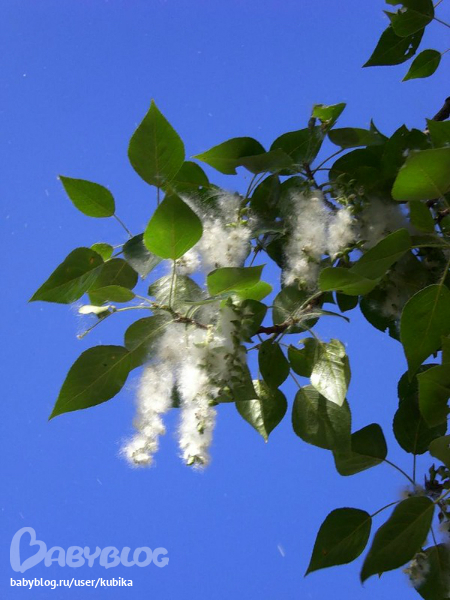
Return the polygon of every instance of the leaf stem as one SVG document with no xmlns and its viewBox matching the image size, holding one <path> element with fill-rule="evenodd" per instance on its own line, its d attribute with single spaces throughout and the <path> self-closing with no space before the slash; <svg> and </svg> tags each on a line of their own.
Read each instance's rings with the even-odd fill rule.
<svg viewBox="0 0 450 600">
<path fill-rule="evenodd" d="M 440 23 L 449 28 L 450 28 L 450 24 L 446 23 L 446 22 L 436 17 L 433 17 L 434 20 Z"/>
<path fill-rule="evenodd" d="M 435 547 L 436 546 L 438 545 L 437 542 L 436 537 L 432 526 L 430 529 L 432 536 Z"/>
<path fill-rule="evenodd" d="M 176 288 L 176 260 L 173 261 L 171 282 L 169 296 L 169 306 L 172 310 L 173 306 L 172 305 L 173 295 Z"/>
<path fill-rule="evenodd" d="M 115 306 L 111 305 L 108 313 L 98 319 L 95 323 L 82 333 L 77 335 L 77 339 L 81 340 L 87 335 L 102 322 L 112 315 L 118 312 L 123 312 L 129 310 L 137 310 L 141 309 L 150 310 L 153 308 L 152 307 L 142 306 L 131 306 L 127 307 L 117 308 Z"/>
<path fill-rule="evenodd" d="M 415 453 L 413 456 L 413 475 L 412 480 L 413 478 L 414 485 L 416 485 L 416 468 L 417 456 Z"/>
<path fill-rule="evenodd" d="M 437 504 L 439 503 L 444 499 L 450 494 L 450 490 L 448 490 L 444 493 L 438 498 L 432 503 Z"/>
<path fill-rule="evenodd" d="M 160 188 L 158 185 L 157 190 L 157 206 L 159 206 L 160 202 Z"/>
<path fill-rule="evenodd" d="M 152 305 L 154 305 L 154 302 L 149 299 L 149 298 L 142 296 L 138 294 L 135 294 L 135 297 L 140 299 Z"/>
<path fill-rule="evenodd" d="M 110 312 L 109 312 L 102 317 L 98 319 L 95 323 L 82 333 L 76 336 L 78 340 L 80 340 L 87 336 L 90 332 L 106 319 L 113 314 L 114 311 Z"/>
<path fill-rule="evenodd" d="M 131 239 L 133 236 L 133 235 L 129 229 L 128 229 L 124 223 L 117 215 L 118 214 L 113 214 L 114 217 L 127 233 Z"/>
<path fill-rule="evenodd" d="M 252 186 L 257 176 L 258 175 L 254 174 L 251 179 L 244 198 L 244 201 L 248 199 L 249 198 Z"/>
<path fill-rule="evenodd" d="M 302 387 L 300 383 L 298 382 L 297 378 L 293 375 L 292 371 L 290 371 L 290 375 L 299 388 L 300 389 L 302 389 Z"/>
<path fill-rule="evenodd" d="M 136 306 L 131 306 L 120 308 L 114 308 L 116 309 L 112 312 L 122 312 L 130 310 L 152 310 L 152 307 L 142 306 L 143 305 L 140 305 Z"/>
<path fill-rule="evenodd" d="M 388 504 L 381 508 L 371 515 L 371 518 L 375 517 L 377 515 L 388 508 L 399 503 L 401 501 L 397 500 Z"/>
<path fill-rule="evenodd" d="M 336 156 L 342 153 L 345 149 L 342 148 L 337 151 L 324 160 L 317 166 L 319 167 L 314 168 L 313 173 L 314 173 L 320 169 L 325 164 L 330 160 Z"/>
<path fill-rule="evenodd" d="M 411 483 L 415 486 L 415 482 L 414 481 L 404 470 L 399 467 L 394 463 L 387 459 L 384 459 L 384 462 L 388 464 L 404 475 L 410 482 Z"/>
</svg>

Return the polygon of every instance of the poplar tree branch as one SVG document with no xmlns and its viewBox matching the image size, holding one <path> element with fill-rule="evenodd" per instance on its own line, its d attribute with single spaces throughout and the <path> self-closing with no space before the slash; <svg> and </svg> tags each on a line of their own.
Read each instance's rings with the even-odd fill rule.
<svg viewBox="0 0 450 600">
<path fill-rule="evenodd" d="M 450 97 L 447 97 L 441 109 L 436 114 L 433 118 L 432 120 L 437 121 L 443 121 L 449 118 L 450 116 Z"/>
</svg>

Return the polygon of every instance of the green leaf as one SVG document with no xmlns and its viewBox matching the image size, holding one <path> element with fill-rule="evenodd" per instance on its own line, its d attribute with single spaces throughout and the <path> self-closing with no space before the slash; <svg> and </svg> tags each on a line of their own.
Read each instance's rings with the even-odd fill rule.
<svg viewBox="0 0 450 600">
<path fill-rule="evenodd" d="M 249 156 L 239 159 L 239 166 L 243 166 L 248 170 L 254 174 L 282 171 L 293 167 L 293 161 L 291 157 L 281 150 L 275 150 L 252 156 Z"/>
<path fill-rule="evenodd" d="M 442 340 L 442 365 L 446 365 L 450 363 L 450 337 L 443 337 Z"/>
<path fill-rule="evenodd" d="M 358 304 L 358 298 L 354 296 L 350 296 L 337 292 L 336 295 L 336 301 L 339 308 L 342 312 L 346 312 L 355 308 Z"/>
<path fill-rule="evenodd" d="M 312 338 L 307 338 L 301 341 L 304 346 L 302 349 L 298 349 L 291 345 L 288 350 L 288 357 L 291 367 L 294 371 L 294 372 L 303 377 L 310 378 L 316 357 L 318 343 L 316 339 Z"/>
<path fill-rule="evenodd" d="M 230 389 L 232 401 L 237 402 L 251 401 L 251 400 L 259 399 L 253 383 L 250 371 L 247 364 L 243 364 L 239 373 L 231 377 L 228 381 L 228 385 Z M 241 346 L 243 353 L 245 347 Z"/>
<path fill-rule="evenodd" d="M 444 196 L 450 189 L 450 148 L 437 148 L 414 152 L 409 155 L 405 163 L 401 168 L 394 183 L 392 190 L 392 196 L 395 200 L 404 201 L 425 200 Z"/>
<path fill-rule="evenodd" d="M 411 239 L 409 233 L 404 229 L 399 229 L 385 237 L 363 255 L 352 267 L 351 271 L 362 277 L 373 280 L 378 280 L 382 278 L 390 267 L 400 259 L 411 247 Z"/>
<path fill-rule="evenodd" d="M 330 182 L 337 180 L 340 184 L 345 183 L 350 184 L 352 188 L 356 185 L 361 186 L 366 194 L 370 192 L 386 195 L 387 187 L 383 173 L 382 160 L 384 149 L 384 145 L 378 145 L 354 150 L 346 154 L 337 160 L 333 165 L 329 173 Z"/>
<path fill-rule="evenodd" d="M 420 30 L 413 34 L 406 37 L 397 36 L 391 24 L 383 33 L 380 38 L 374 51 L 369 59 L 363 66 L 365 67 L 374 66 L 395 65 L 403 63 L 414 55 L 419 45 L 423 35 L 423 30 Z"/>
<path fill-rule="evenodd" d="M 432 441 L 429 446 L 429 451 L 432 456 L 440 460 L 446 467 L 450 469 L 450 435 L 444 435 Z"/>
<path fill-rule="evenodd" d="M 392 27 L 398 36 L 405 37 L 424 29 L 430 23 L 434 16 L 434 9 L 432 0 L 405 0 L 401 2 L 404 8 L 396 13 L 386 13 L 390 18 Z"/>
<path fill-rule="evenodd" d="M 432 49 L 428 49 L 423 51 L 415 58 L 403 80 L 403 81 L 420 78 L 425 78 L 431 76 L 437 69 L 440 63 L 442 55 L 440 52 Z"/>
<path fill-rule="evenodd" d="M 89 291 L 101 288 L 105 286 L 117 285 L 131 289 L 135 287 L 138 280 L 138 276 L 135 270 L 125 260 L 118 258 L 114 258 L 104 263 L 95 281 L 92 285 Z"/>
<path fill-rule="evenodd" d="M 350 379 L 350 369 L 348 359 L 343 344 L 338 340 L 334 339 L 327 343 L 319 343 L 317 344 L 314 364 L 310 378 L 312 386 L 323 396 L 331 402 L 341 407 L 344 403 Z"/>
<path fill-rule="evenodd" d="M 345 108 L 347 104 L 343 103 L 332 105 L 328 105 L 318 104 L 314 105 L 312 112 L 312 117 L 319 119 L 327 128 L 331 128 L 335 123 Z"/>
<path fill-rule="evenodd" d="M 349 476 L 373 467 L 383 462 L 387 454 L 387 448 L 385 438 L 381 427 L 377 424 L 371 424 L 352 434 L 351 439 L 351 449 L 347 452 L 334 452 L 334 456 L 336 468 L 339 474 L 343 476 Z"/>
<path fill-rule="evenodd" d="M 292 421 L 294 432 L 307 443 L 326 449 L 346 451 L 350 448 L 351 430 L 351 415 L 347 401 L 341 406 L 329 401 L 318 393 L 312 386 L 305 386 L 297 392 L 293 406 Z"/>
<path fill-rule="evenodd" d="M 97 346 L 84 351 L 70 369 L 61 389 L 58 398 L 49 419 L 64 413 L 87 408 L 105 402 L 117 394 L 123 386 L 128 376 L 131 366 L 130 354 L 127 349 L 121 346 Z"/>
<path fill-rule="evenodd" d="M 403 310 L 400 323 L 400 337 L 408 363 L 410 375 L 414 374 L 425 359 L 432 353 L 439 349 L 441 345 L 441 337 L 450 334 L 450 292 L 445 286 L 435 284 L 427 287 L 415 294 L 406 304 Z"/>
<path fill-rule="evenodd" d="M 386 143 L 384 148 L 381 162 L 382 164 L 382 172 L 386 177 L 388 181 L 389 195 L 392 187 L 393 182 L 400 168 L 405 163 L 405 155 L 409 155 L 412 150 L 425 150 L 431 147 L 428 137 L 421 131 L 417 129 L 408 130 L 404 125 L 397 129 Z"/>
<path fill-rule="evenodd" d="M 378 280 L 371 280 L 354 273 L 352 269 L 341 267 L 327 267 L 321 271 L 319 278 L 319 286 L 322 291 L 331 291 L 336 290 L 347 295 L 352 296 L 364 295 L 368 293 L 376 287 Z"/>
<path fill-rule="evenodd" d="M 250 340 L 256 334 L 262 323 L 267 312 L 267 306 L 260 302 L 250 298 L 242 301 L 240 306 L 243 316 L 243 318 L 240 324 L 240 332 L 244 340 Z"/>
<path fill-rule="evenodd" d="M 273 316 L 273 323 L 276 325 L 290 321 L 300 321 L 311 294 L 301 290 L 294 286 L 285 286 L 274 299 Z M 301 332 L 313 327 L 318 318 L 307 318 L 306 315 L 304 320 L 289 328 L 289 333 Z"/>
<path fill-rule="evenodd" d="M 263 154 L 265 151 L 264 147 L 254 139 L 249 137 L 239 137 L 233 138 L 213 147 L 205 152 L 193 157 L 206 163 L 222 173 L 227 174 L 236 174 L 236 169 L 241 163 L 241 158 Z"/>
<path fill-rule="evenodd" d="M 30 301 L 35 301 L 37 300 L 67 304 L 78 300 L 90 287 L 97 277 L 100 269 L 103 263 L 101 256 L 89 248 L 77 248 L 68 255 L 67 257 L 50 276 L 44 284 L 35 292 Z"/>
<path fill-rule="evenodd" d="M 144 181 L 152 185 L 159 187 L 172 180 L 183 165 L 185 154 L 183 142 L 177 133 L 158 109 L 153 99 L 149 110 L 131 138 L 128 150 L 128 155 L 131 165 Z"/>
<path fill-rule="evenodd" d="M 205 299 L 205 295 L 203 291 L 192 279 L 187 276 L 182 275 L 178 275 L 172 287 L 172 276 L 168 275 L 159 279 L 150 285 L 148 291 L 149 296 L 155 297 L 156 301 L 162 305 L 169 305 L 172 298 L 172 308 L 176 311 L 183 313 L 191 307 L 191 304 Z"/>
<path fill-rule="evenodd" d="M 101 269 L 97 278 L 89 289 L 89 296 L 91 303 L 99 305 L 107 301 L 122 302 L 127 302 L 134 298 L 134 293 L 130 291 L 137 284 L 138 276 L 134 269 L 124 260 L 117 257 L 106 262 Z"/>
<path fill-rule="evenodd" d="M 319 277 L 319 288 L 324 291 L 337 290 L 348 295 L 364 295 L 372 291 L 390 267 L 402 257 L 411 247 L 411 239 L 409 233 L 403 228 L 388 235 L 369 250 L 349 269 L 341 267 L 328 267 L 322 270 Z"/>
<path fill-rule="evenodd" d="M 258 266 L 254 267 L 225 267 L 217 269 L 208 274 L 207 279 L 207 284 L 208 290 L 211 295 L 215 295 L 231 291 L 238 291 L 253 287 L 259 282 L 263 266 Z"/>
<path fill-rule="evenodd" d="M 183 200 L 175 195 L 170 195 L 165 197 L 154 213 L 144 233 L 144 241 L 145 245 L 150 252 L 162 258 L 176 260 L 182 256 L 200 240 L 203 230 L 202 224 L 199 218 Z"/>
<path fill-rule="evenodd" d="M 443 424 L 444 430 L 440 435 L 445 433 L 447 417 L 450 412 L 447 403 L 450 396 L 450 373 L 449 364 L 439 366 L 435 366 L 420 374 L 417 377 L 419 384 L 419 405 L 421 414 L 429 426 L 434 426 Z"/>
<path fill-rule="evenodd" d="M 280 196 L 280 187 L 281 189 L 279 178 L 277 175 L 273 175 L 266 178 L 256 187 L 250 200 L 250 205 L 253 212 L 261 218 L 268 221 L 273 221 L 278 215 L 278 207 L 277 207 Z"/>
<path fill-rule="evenodd" d="M 110 259 L 113 253 L 114 249 L 110 244 L 104 243 L 96 243 L 91 246 L 91 250 L 92 250 L 101 256 L 104 261 L 106 261 Z"/>
<path fill-rule="evenodd" d="M 415 496 L 407 499 L 398 504 L 390 518 L 376 533 L 370 550 L 365 560 L 361 573 L 361 578 L 363 582 L 372 575 L 395 569 L 401 566 L 411 559 L 419 550 L 425 541 L 431 526 L 434 510 L 434 504 L 429 498 L 422 496 Z"/>
<path fill-rule="evenodd" d="M 277 388 L 285 381 L 288 376 L 290 371 L 290 367 L 288 362 L 278 343 L 272 341 L 268 339 L 261 344 L 259 348 L 258 359 L 259 368 L 262 376 L 266 384 L 271 388 Z"/>
<path fill-rule="evenodd" d="M 246 299 L 250 299 L 259 301 L 263 299 L 272 292 L 272 286 L 268 283 L 264 281 L 260 281 L 254 285 L 250 287 L 239 290 L 236 294 L 238 298 L 242 300 Z"/>
<path fill-rule="evenodd" d="M 207 176 L 199 165 L 191 161 L 185 161 L 175 176 L 169 183 L 163 187 L 169 191 L 174 191 L 179 194 L 191 194 L 196 192 L 200 189 L 209 185 L 209 181 Z"/>
<path fill-rule="evenodd" d="M 77 209 L 86 215 L 91 217 L 95 217 L 99 218 L 112 216 L 115 211 L 115 204 L 114 199 L 110 191 L 101 185 L 88 181 L 80 179 L 76 179 L 60 176 L 61 181 L 67 194 Z"/>
<path fill-rule="evenodd" d="M 331 141 L 335 144 L 343 148 L 351 148 L 361 146 L 366 146 L 382 144 L 384 140 L 381 136 L 369 130 L 357 128 L 339 128 L 331 130 L 328 134 Z"/>
<path fill-rule="evenodd" d="M 301 167 L 305 163 L 311 163 L 317 155 L 321 147 L 324 137 L 324 133 L 321 127 L 317 126 L 313 128 L 308 128 L 286 133 L 277 138 L 273 143 L 270 150 L 280 150 L 290 156 L 296 165 Z"/>
<path fill-rule="evenodd" d="M 425 232 L 430 233 L 434 232 L 436 224 L 432 215 L 429 209 L 425 203 L 418 201 L 409 202 L 409 216 L 411 224 L 417 229 Z"/>
<path fill-rule="evenodd" d="M 161 258 L 149 252 L 144 243 L 144 234 L 140 234 L 135 236 L 126 242 L 123 247 L 124 255 L 128 262 L 139 275 L 144 278 L 161 262 Z"/>
<path fill-rule="evenodd" d="M 450 550 L 447 544 L 439 544 L 426 549 L 424 553 L 426 557 L 425 561 L 427 568 L 420 580 L 420 584 L 416 583 L 416 591 L 426 600 L 444 600 L 449 598 L 449 582 L 450 562 Z"/>
<path fill-rule="evenodd" d="M 390 337 L 399 340 L 398 321 L 394 312 L 389 310 L 386 315 L 386 307 L 396 309 L 387 291 L 378 286 L 373 291 L 361 298 L 360 303 L 360 308 L 361 312 L 368 322 L 374 327 L 383 332 L 387 330 Z"/>
<path fill-rule="evenodd" d="M 90 300 L 93 305 L 99 306 L 106 302 L 114 302 L 125 303 L 130 301 L 135 298 L 135 294 L 128 288 L 118 285 L 110 285 L 88 291 Z"/>
<path fill-rule="evenodd" d="M 282 391 L 270 389 L 263 381 L 255 380 L 253 382 L 258 398 L 242 401 L 236 401 L 236 408 L 243 418 L 252 425 L 257 432 L 261 434 L 267 443 L 269 435 L 280 422 L 283 418 L 287 410 L 287 401 Z"/>
<path fill-rule="evenodd" d="M 341 508 L 332 511 L 327 517 L 321 526 L 317 536 L 309 566 L 307 570 L 306 575 L 316 570 L 349 563 L 356 559 L 363 551 L 367 544 L 370 535 L 372 520 L 370 515 L 363 510 L 352 508 Z"/>
<path fill-rule="evenodd" d="M 155 347 L 158 343 L 167 326 L 172 320 L 164 316 L 157 315 L 140 319 L 132 324 L 125 332 L 124 343 L 130 354 L 131 368 L 135 368 L 140 366 L 149 360 L 152 356 Z"/>
<path fill-rule="evenodd" d="M 390 336 L 399 341 L 399 323 L 401 312 L 406 301 L 430 282 L 430 276 L 429 272 L 422 262 L 410 251 L 406 253 L 393 267 L 388 276 L 371 292 L 360 300 L 360 309 L 367 320 L 375 327 L 383 332 L 387 329 Z"/>
<path fill-rule="evenodd" d="M 445 147 L 450 145 L 450 120 L 442 121 L 428 120 L 427 118 L 427 128 L 429 132 L 430 137 L 434 147 L 437 148 Z"/>
<path fill-rule="evenodd" d="M 422 376 L 432 370 L 429 365 L 425 365 L 422 373 L 410 380 L 408 378 L 408 373 L 404 374 L 399 383 L 399 407 L 394 416 L 393 427 L 394 434 L 398 443 L 405 451 L 415 455 L 419 455 L 427 452 L 430 442 L 438 437 L 442 436 L 446 430 L 446 424 L 435 427 L 430 427 L 419 410 L 418 389 L 418 382 Z"/>
</svg>

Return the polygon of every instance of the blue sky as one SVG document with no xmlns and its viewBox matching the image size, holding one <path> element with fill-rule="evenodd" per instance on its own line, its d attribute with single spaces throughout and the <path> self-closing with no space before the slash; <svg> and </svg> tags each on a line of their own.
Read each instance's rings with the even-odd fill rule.
<svg viewBox="0 0 450 600">
<path fill-rule="evenodd" d="M 27 305 L 27 299 L 73 248 L 101 241 L 124 242 L 124 234 L 113 220 L 92 220 L 77 212 L 63 193 L 57 174 L 94 180 L 108 186 L 115 195 L 119 215 L 136 234 L 144 229 L 155 203 L 154 190 L 138 178 L 127 161 L 127 142 L 153 99 L 181 135 L 190 156 L 233 136 L 250 135 L 268 146 L 278 134 L 305 126 L 313 103 L 348 102 L 340 124 L 367 127 L 371 118 L 388 135 L 403 123 L 423 129 L 425 116 L 431 118 L 448 94 L 446 62 L 432 79 L 400 83 L 406 67 L 361 69 L 386 24 L 382 2 L 335 1 L 202 0 L 18 0 L 0 3 L 2 65 L 0 91 L 1 160 L 2 164 L 0 222 L 5 255 L 1 306 L 3 318 L 2 469 L 4 483 L 1 501 L 0 589 L 2 598 L 79 598 L 79 591 L 10 588 L 9 577 L 19 578 L 8 565 L 11 536 L 21 527 L 32 527 L 47 546 L 166 547 L 171 561 L 166 568 L 79 568 L 35 566 L 22 576 L 50 579 L 132 578 L 134 588 L 107 588 L 83 591 L 83 598 L 186 600 L 200 594 L 207 598 L 322 599 L 333 593 L 334 600 L 416 598 L 401 573 L 389 573 L 360 585 L 358 575 L 361 562 L 304 576 L 318 528 L 330 510 L 350 505 L 372 511 L 398 498 L 406 480 L 386 465 L 347 479 L 336 474 L 330 453 L 308 446 L 293 434 L 288 415 L 266 445 L 230 405 L 220 407 L 211 467 L 201 475 L 181 466 L 173 433 L 164 438 L 155 469 L 130 470 L 117 456 L 120 440 L 130 433 L 136 377 L 132 377 L 118 397 L 96 408 L 61 416 L 49 423 L 47 419 L 66 372 L 82 350 L 97 344 L 120 344 L 127 317 L 112 319 L 80 342 L 75 338 L 83 326 L 75 312 L 66 306 L 37 303 Z M 399 344 L 373 329 L 354 311 L 350 324 L 325 319 L 318 330 L 324 338 L 338 337 L 348 344 L 353 376 L 349 393 L 354 429 L 378 421 L 386 432 L 391 458 L 409 471 L 412 459 L 396 447 L 390 428 L 396 405 L 396 383 L 406 366 Z M 446 50 L 446 29 L 434 25 L 423 46 Z M 215 178 L 231 189 L 241 189 L 247 180 L 240 178 Z M 291 401 L 295 390 L 286 388 Z M 174 431 L 174 414 L 168 419 Z"/>
</svg>

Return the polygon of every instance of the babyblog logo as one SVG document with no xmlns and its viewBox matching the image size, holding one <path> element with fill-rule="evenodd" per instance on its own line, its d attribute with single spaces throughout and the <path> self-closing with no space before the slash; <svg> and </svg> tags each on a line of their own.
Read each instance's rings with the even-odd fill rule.
<svg viewBox="0 0 450 600">
<path fill-rule="evenodd" d="M 139 547 L 135 549 L 130 560 L 131 547 L 124 547 L 120 552 L 116 547 L 108 546 L 102 549 L 97 546 L 92 553 L 90 547 L 71 546 L 66 550 L 58 546 L 54 546 L 48 549 L 46 543 L 37 539 L 35 530 L 31 527 L 22 527 L 13 537 L 10 548 L 10 562 L 12 569 L 16 572 L 23 573 L 42 562 L 48 567 L 55 563 L 62 567 L 66 566 L 76 568 L 86 564 L 91 568 L 97 559 L 99 566 L 107 569 L 121 565 L 127 567 L 137 566 L 142 567 L 148 566 L 152 563 L 159 568 L 164 567 L 169 563 L 168 551 L 164 548 L 159 547 L 152 551 L 149 547 Z M 27 534 L 31 537 L 28 543 L 30 548 L 37 547 L 37 552 L 22 562 L 20 550 L 22 537 Z M 23 544 L 27 543 L 25 538 Z"/>
</svg>

